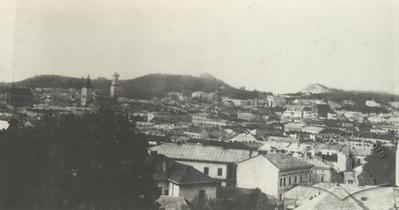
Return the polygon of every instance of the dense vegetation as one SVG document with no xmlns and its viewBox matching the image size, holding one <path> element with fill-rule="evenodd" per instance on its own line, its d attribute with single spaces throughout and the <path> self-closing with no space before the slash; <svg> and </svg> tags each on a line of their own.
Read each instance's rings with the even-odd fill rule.
<svg viewBox="0 0 399 210">
<path fill-rule="evenodd" d="M 218 199 L 210 199 L 212 200 L 196 198 L 189 204 L 191 210 L 244 210 L 242 209 L 249 210 L 270 210 L 275 209 L 273 202 L 269 201 L 267 196 L 258 189 L 250 190 L 245 190 L 246 192 L 241 191 L 244 189 L 224 189 L 218 191 Z"/>
<path fill-rule="evenodd" d="M 363 170 L 367 172 L 374 178 L 375 184 L 379 185 L 380 184 L 388 184 L 391 186 L 395 186 L 395 150 L 391 148 L 382 147 L 378 147 L 378 149 L 374 150 L 372 154 L 365 159 L 367 162 L 364 166 Z"/>
<path fill-rule="evenodd" d="M 1 183 L 2 194 L 7 196 L 1 202 L 0 209 L 56 209 L 151 209 L 156 208 L 154 201 L 157 196 L 156 189 L 152 180 L 150 164 L 146 164 L 147 156 L 146 143 L 141 136 L 136 134 L 131 130 L 127 120 L 108 111 L 103 111 L 97 114 L 92 114 L 80 117 L 70 115 L 58 116 L 44 116 L 34 127 L 26 128 L 21 127 L 19 122 L 12 122 L 9 129 L 0 133 L 0 138 L 2 151 L 1 178 L 6 181 Z"/>
</svg>

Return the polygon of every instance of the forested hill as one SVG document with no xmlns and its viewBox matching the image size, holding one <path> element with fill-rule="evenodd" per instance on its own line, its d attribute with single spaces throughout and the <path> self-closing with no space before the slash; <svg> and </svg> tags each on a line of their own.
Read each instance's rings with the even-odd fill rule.
<svg viewBox="0 0 399 210">
<path fill-rule="evenodd" d="M 163 74 L 150 74 L 138 78 L 120 81 L 121 96 L 132 98 L 138 98 L 147 99 L 164 96 L 169 92 L 173 91 L 182 92 L 186 91 L 189 92 L 198 91 L 213 92 L 222 86 L 224 87 L 223 92 L 224 95 L 242 99 L 253 98 L 262 94 L 269 94 L 255 91 L 249 91 L 235 88 L 216 78 L 208 74 L 203 76 L 195 77 L 197 76 Z M 61 76 L 57 75 L 40 75 L 20 81 L 14 83 L 15 86 L 27 87 L 34 88 L 38 87 L 45 88 L 81 88 L 85 83 L 85 79 L 81 78 Z M 91 79 L 92 88 L 99 89 L 102 94 L 108 94 L 111 80 L 103 78 Z M 6 85 L 10 86 L 10 84 L 2 84 Z"/>
</svg>

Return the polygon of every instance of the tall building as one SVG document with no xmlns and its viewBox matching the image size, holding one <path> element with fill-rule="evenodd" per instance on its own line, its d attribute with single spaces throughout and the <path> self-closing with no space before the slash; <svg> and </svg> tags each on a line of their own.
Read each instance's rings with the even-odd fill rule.
<svg viewBox="0 0 399 210">
<path fill-rule="evenodd" d="M 110 97 L 114 97 L 114 98 L 118 97 L 119 93 L 119 73 L 118 75 L 115 71 L 115 74 L 113 76 L 111 85 L 110 90 Z"/>
<path fill-rule="evenodd" d="M 87 106 L 91 101 L 93 97 L 93 92 L 92 90 L 90 76 L 88 75 L 85 82 L 84 86 L 81 91 L 81 106 Z"/>
</svg>

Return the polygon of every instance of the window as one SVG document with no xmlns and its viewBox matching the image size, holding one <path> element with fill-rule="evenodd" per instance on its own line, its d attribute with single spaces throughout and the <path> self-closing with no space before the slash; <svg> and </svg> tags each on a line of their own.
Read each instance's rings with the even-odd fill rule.
<svg viewBox="0 0 399 210">
<path fill-rule="evenodd" d="M 209 174 L 209 168 L 208 167 L 204 167 L 204 174 L 207 175 Z"/>
<path fill-rule="evenodd" d="M 217 176 L 218 174 L 218 176 L 222 176 L 223 172 L 222 168 L 218 168 Z"/>
<path fill-rule="evenodd" d="M 286 186 L 286 177 L 284 177 L 283 180 L 283 185 Z"/>
<path fill-rule="evenodd" d="M 167 189 L 164 190 L 164 195 L 169 195 L 169 190 Z"/>
<path fill-rule="evenodd" d="M 294 176 L 294 183 L 297 184 L 298 182 L 298 177 L 296 176 Z"/>
<path fill-rule="evenodd" d="M 288 185 L 291 185 L 291 176 L 289 176 L 288 181 Z"/>
<path fill-rule="evenodd" d="M 321 182 L 324 182 L 324 176 L 322 174 L 321 178 Z"/>
<path fill-rule="evenodd" d="M 281 176 L 280 181 L 280 187 L 284 186 L 283 185 L 283 178 Z"/>
<path fill-rule="evenodd" d="M 205 198 L 205 190 L 199 190 L 199 199 L 202 200 Z"/>
</svg>

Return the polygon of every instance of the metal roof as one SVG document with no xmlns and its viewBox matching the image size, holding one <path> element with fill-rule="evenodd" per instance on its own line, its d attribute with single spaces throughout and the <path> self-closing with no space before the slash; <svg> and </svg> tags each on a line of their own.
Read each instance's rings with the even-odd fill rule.
<svg viewBox="0 0 399 210">
<path fill-rule="evenodd" d="M 233 149 L 229 149 L 218 146 L 206 146 L 199 144 L 185 144 L 165 143 L 160 145 L 150 148 L 150 151 L 155 151 L 159 154 L 161 154 L 173 159 L 189 160 L 194 161 L 220 162 L 227 163 L 235 163 L 241 161 L 250 157 L 250 150 Z"/>
</svg>

